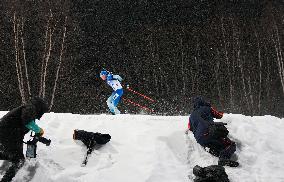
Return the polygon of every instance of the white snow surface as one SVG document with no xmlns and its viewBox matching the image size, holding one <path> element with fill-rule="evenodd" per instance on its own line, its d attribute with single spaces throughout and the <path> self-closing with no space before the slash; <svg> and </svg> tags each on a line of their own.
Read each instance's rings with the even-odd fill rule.
<svg viewBox="0 0 284 182">
<path fill-rule="evenodd" d="M 38 142 L 37 159 L 27 159 L 24 165 L 13 179 L 14 182 L 23 182 L 27 181 L 36 182 L 154 182 L 192 182 L 194 177 L 192 170 L 195 165 L 205 166 L 217 164 L 218 159 L 208 153 L 196 143 L 192 133 L 185 134 L 188 120 L 188 116 L 161 116 L 139 115 L 83 115 L 54 113 L 44 114 L 41 120 L 37 122 L 40 127 L 44 128 L 45 132 L 44 136 L 52 140 L 50 147 Z M 237 149 L 236 153 L 240 166 L 236 168 L 225 167 L 227 173 L 231 182 L 284 182 L 284 119 L 271 116 L 248 116 L 232 114 L 225 114 L 221 121 L 226 123 L 230 132 L 229 137 L 237 143 Z M 88 164 L 84 167 L 80 166 L 87 150 L 81 142 L 72 140 L 73 129 L 79 129 L 94 132 L 107 133 L 112 136 L 111 141 L 91 154 Z M 8 112 L 0 112 L 1 117 Z M 28 133 L 24 140 L 30 139 Z M 5 167 L 2 160 L 0 166 Z M 4 173 L 0 173 L 0 180 Z"/>
</svg>

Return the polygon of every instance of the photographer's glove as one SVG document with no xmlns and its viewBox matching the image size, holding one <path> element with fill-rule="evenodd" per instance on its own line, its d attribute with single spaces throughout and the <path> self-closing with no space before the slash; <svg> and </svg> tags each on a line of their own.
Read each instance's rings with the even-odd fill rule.
<svg viewBox="0 0 284 182">
<path fill-rule="evenodd" d="M 224 112 L 220 112 L 215 109 L 216 108 L 211 107 L 211 114 L 212 114 L 214 118 L 219 119 L 221 119 L 223 116 Z"/>
<path fill-rule="evenodd" d="M 40 138 L 42 135 L 43 137 L 44 131 L 41 127 L 40 130 L 39 134 Z"/>
</svg>

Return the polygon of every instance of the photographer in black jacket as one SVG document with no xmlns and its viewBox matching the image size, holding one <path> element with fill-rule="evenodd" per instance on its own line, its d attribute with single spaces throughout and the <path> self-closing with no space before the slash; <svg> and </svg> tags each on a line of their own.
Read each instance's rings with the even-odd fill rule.
<svg viewBox="0 0 284 182">
<path fill-rule="evenodd" d="M 233 154 L 236 150 L 236 146 L 235 142 L 231 141 L 227 136 L 229 132 L 223 123 L 214 122 L 214 118 L 219 119 L 223 118 L 223 113 L 218 111 L 212 107 L 210 103 L 206 102 L 202 97 L 195 97 L 193 100 L 193 110 L 190 116 L 188 126 L 188 130 L 192 131 L 196 140 L 199 144 L 205 148 L 210 148 L 209 152 L 219 158 L 218 164 L 224 166 L 238 167 L 239 163 L 230 159 Z"/>
<path fill-rule="evenodd" d="M 36 118 L 38 121 L 48 110 L 48 104 L 42 99 L 38 97 L 34 97 L 29 103 L 18 107 L 9 112 L 4 116 L 0 120 L 0 160 L 7 160 L 13 163 L 6 172 L 2 178 L 1 182 L 6 182 L 11 181 L 14 176 L 15 176 L 17 171 L 23 166 L 25 159 L 23 152 L 23 140 L 25 135 L 31 130 L 40 136 L 42 136 L 44 132 L 42 128 L 38 127 L 38 126 L 35 122 Z"/>
</svg>

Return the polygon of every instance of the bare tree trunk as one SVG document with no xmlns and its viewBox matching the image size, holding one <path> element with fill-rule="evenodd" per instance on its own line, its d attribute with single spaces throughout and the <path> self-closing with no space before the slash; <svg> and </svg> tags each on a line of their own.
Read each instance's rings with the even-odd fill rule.
<svg viewBox="0 0 284 182">
<path fill-rule="evenodd" d="M 198 76 L 198 72 L 196 70 L 198 70 L 198 60 L 196 56 L 194 56 L 195 63 L 195 72 L 192 72 L 192 75 L 195 75 L 193 76 L 192 77 L 193 88 L 192 93 L 198 94 L 196 93 L 201 94 L 197 92 L 199 92 L 199 88 L 198 79 L 197 80 Z"/>
<path fill-rule="evenodd" d="M 262 85 L 262 66 L 261 55 L 261 51 L 259 42 L 259 38 L 256 30 L 255 29 L 255 34 L 257 42 L 258 50 L 258 54 L 259 70 L 259 87 L 258 102 L 258 113 L 260 116 L 261 112 L 261 99 L 262 89 L 261 91 Z"/>
<path fill-rule="evenodd" d="M 191 94 L 193 94 L 195 89 L 195 83 L 194 80 L 195 82 L 194 76 L 197 75 L 193 73 L 193 67 L 191 64 L 190 68 L 191 82 Z M 196 59 L 194 56 L 194 61 Z"/>
<path fill-rule="evenodd" d="M 61 66 L 63 58 L 61 57 L 63 57 L 64 47 L 66 35 L 66 29 L 67 17 L 66 15 L 64 24 L 63 29 L 64 29 L 63 31 L 63 35 L 61 47 L 59 62 L 56 73 L 56 77 L 53 89 L 51 102 L 50 104 L 49 111 L 51 110 L 54 102 L 54 99 L 57 85 L 59 76 L 59 73 Z"/>
<path fill-rule="evenodd" d="M 233 30 L 235 35 L 236 49 L 237 50 L 236 53 L 236 66 L 240 68 L 242 74 L 242 70 L 243 68 L 242 69 L 241 56 L 241 46 L 239 41 L 240 37 L 240 29 L 239 31 L 238 26 L 236 26 Z M 240 80 L 238 75 L 236 82 L 237 85 L 242 84 L 243 79 L 241 82 Z M 241 90 L 241 88 L 237 88 L 240 89 L 240 90 L 237 91 L 240 92 L 242 91 Z M 239 96 L 240 96 L 240 94 L 239 92 Z M 240 82 L 238 82 L 239 80 Z"/>
<path fill-rule="evenodd" d="M 200 84 L 202 83 L 198 82 L 201 80 L 198 79 L 200 75 L 199 76 L 200 71 L 202 74 L 202 66 L 199 66 L 199 64 L 200 64 L 198 59 L 200 58 L 200 51 L 199 53 L 200 47 L 199 38 L 197 35 L 196 39 L 197 39 L 196 43 L 197 42 L 196 48 L 197 54 L 198 55 L 194 57 L 195 59 L 195 69 L 196 67 L 195 71 L 197 72 L 193 73 L 195 75 L 194 77 L 194 81 L 193 79 L 195 86 L 194 94 L 195 92 L 195 94 L 198 93 L 198 95 L 204 94 L 200 92 Z"/>
<path fill-rule="evenodd" d="M 241 65 L 241 73 L 242 77 L 243 91 L 244 91 L 247 108 L 250 112 L 251 111 L 249 97 L 249 93 L 247 93 L 246 82 L 245 78 L 244 65 L 243 63 L 245 62 L 245 56 L 244 54 L 243 59 Z"/>
<path fill-rule="evenodd" d="M 265 82 L 266 81 L 265 85 L 266 91 L 266 99 L 269 98 L 270 98 L 270 91 L 272 79 L 271 76 L 271 70 L 270 57 L 269 59 L 268 55 L 266 55 L 266 63 L 267 63 L 265 67 L 266 68 L 265 72 L 266 74 L 266 78 Z M 267 46 L 265 44 L 265 52 L 269 51 L 267 50 Z"/>
<path fill-rule="evenodd" d="M 231 110 L 234 104 L 233 101 L 233 88 L 231 74 L 230 67 L 230 63 L 228 53 L 227 43 L 225 37 L 226 39 L 225 34 L 225 30 L 224 26 L 223 17 L 221 17 L 221 18 L 222 34 L 224 46 L 225 52 L 225 58 L 227 66 L 227 70 L 229 75 L 230 93 L 230 108 Z"/>
<path fill-rule="evenodd" d="M 275 38 L 277 40 L 273 40 L 275 39 L 273 38 L 272 38 L 274 43 L 275 51 L 276 49 L 277 59 L 278 71 L 282 87 L 283 93 L 284 95 L 284 64 L 283 59 L 281 46 L 280 41 L 278 29 L 277 25 L 275 24 L 276 37 Z"/>
<path fill-rule="evenodd" d="M 181 71 L 182 75 L 183 87 L 182 92 L 184 97 L 186 94 L 186 79 L 185 70 L 184 72 L 185 68 L 184 64 L 185 60 L 184 62 L 185 58 L 185 55 L 183 45 L 184 47 L 183 43 L 182 34 L 180 38 L 181 55 Z M 184 36 L 184 26 L 182 29 L 183 34 Z"/>
<path fill-rule="evenodd" d="M 44 41 L 45 39 L 44 49 L 42 61 L 41 68 L 40 85 L 39 96 L 41 96 L 42 98 L 43 94 L 43 88 L 44 72 L 44 68 L 46 67 L 44 67 L 46 60 L 46 53 L 47 49 L 48 37 L 49 28 L 50 20 L 52 17 L 52 12 L 50 9 L 50 15 L 48 19 L 46 27 L 45 37 Z"/>
<path fill-rule="evenodd" d="M 215 64 L 216 66 L 215 70 L 214 68 L 215 72 L 215 77 L 217 84 L 218 95 L 220 104 L 222 108 L 223 111 L 224 109 L 223 100 L 221 91 L 220 82 L 219 73 L 220 67 L 220 63 L 219 59 L 220 57 L 220 53 L 218 49 L 217 50 L 217 55 L 218 55 L 217 57 L 218 59 Z"/>
<path fill-rule="evenodd" d="M 250 111 L 251 115 L 254 115 L 254 108 L 253 110 L 254 106 L 253 95 L 252 88 L 251 77 L 248 73 L 248 83 L 249 91 L 250 105 Z"/>
<path fill-rule="evenodd" d="M 49 39 L 48 44 L 48 51 L 45 59 L 45 63 L 43 76 L 42 91 L 42 97 L 45 98 L 46 92 L 46 84 L 47 70 L 48 64 L 50 57 L 52 49 L 52 38 L 55 27 L 54 27 L 53 31 L 50 26 L 49 30 L 49 34 L 48 35 Z M 51 12 L 51 16 L 52 18 L 52 14 Z"/>
<path fill-rule="evenodd" d="M 236 80 L 238 79 L 236 76 L 236 68 L 237 64 L 236 57 L 234 56 L 231 57 L 232 67 L 231 65 L 232 70 L 230 72 L 230 95 L 231 99 L 230 106 L 231 104 L 231 109 L 236 110 L 236 105 L 235 107 L 234 98 L 237 96 L 234 96 L 234 93 L 238 92 L 234 89 L 238 88 L 233 86 L 238 84 Z M 235 48 L 235 35 L 236 37 L 235 25 L 233 17 L 230 17 L 232 29 L 233 30 L 232 35 L 233 33 L 232 40 L 232 52 L 234 52 Z"/>
<path fill-rule="evenodd" d="M 26 57 L 25 48 L 24 38 L 23 34 L 24 28 L 24 21 L 22 17 L 21 35 L 22 47 L 23 54 L 24 66 L 25 70 L 25 74 L 28 90 L 28 96 L 30 99 L 31 95 L 31 90 L 30 85 L 28 72 L 27 65 Z"/>
<path fill-rule="evenodd" d="M 24 90 L 23 76 L 22 73 L 22 67 L 21 63 L 19 59 L 19 55 L 18 38 L 19 26 L 17 22 L 16 13 L 14 13 L 13 20 L 14 41 L 15 43 L 15 55 L 16 61 L 15 59 L 16 65 L 16 70 L 17 74 L 18 82 L 19 89 L 22 101 L 23 104 L 27 103 L 26 102 Z"/>
<path fill-rule="evenodd" d="M 250 110 L 250 105 L 249 103 L 246 85 L 245 74 L 244 68 L 244 64 L 245 56 L 244 56 L 242 61 L 241 54 L 242 50 L 241 49 L 241 44 L 239 40 L 240 38 L 240 31 L 237 26 L 236 29 L 234 29 L 236 37 L 235 39 L 236 43 L 237 50 L 236 63 L 238 66 L 240 70 L 241 76 L 240 80 L 242 87 L 243 93 L 239 93 L 242 95 L 244 94 L 244 97 L 245 99 L 241 101 L 246 107 L 246 109 Z"/>
</svg>

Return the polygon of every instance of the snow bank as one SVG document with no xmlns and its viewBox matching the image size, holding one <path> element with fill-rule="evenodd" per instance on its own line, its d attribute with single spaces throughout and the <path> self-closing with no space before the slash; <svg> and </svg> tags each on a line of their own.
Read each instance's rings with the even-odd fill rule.
<svg viewBox="0 0 284 182">
<path fill-rule="evenodd" d="M 184 182 L 193 181 L 192 168 L 196 165 L 205 166 L 213 164 L 217 164 L 217 158 L 212 156 L 203 150 L 195 141 L 192 134 L 185 135 L 184 132 L 187 126 L 188 116 L 160 116 L 138 115 L 88 115 L 60 114 L 50 113 L 44 115 L 42 120 L 37 123 L 45 129 L 45 137 L 52 139 L 51 146 L 48 147 L 40 143 L 38 145 L 38 154 L 37 159 L 27 160 L 24 166 L 18 173 L 14 179 L 17 182 L 29 181 L 34 182 L 76 182 L 153 182 Z M 251 182 L 284 181 L 284 175 L 282 174 L 284 163 L 282 159 L 284 158 L 284 133 L 284 119 L 280 119 L 272 116 L 252 117 L 230 114 L 226 114 L 221 121 L 228 123 L 228 127 L 230 131 L 230 137 L 238 143 L 237 155 L 241 166 L 237 168 L 225 167 L 229 177 L 232 182 Z M 80 166 L 86 152 L 86 149 L 81 142 L 72 140 L 73 129 L 81 129 L 94 132 L 109 133 L 112 137 L 111 141 L 101 148 L 93 152 L 86 167 Z M 7 112 L 0 112 L 0 117 L 4 115 Z M 4 162 L 0 161 L 0 166 Z M 26 140 L 30 137 L 26 136 Z"/>
<path fill-rule="evenodd" d="M 277 182 L 284 181 L 284 176 L 283 172 L 284 166 L 284 160 L 282 160 L 284 156 L 284 119 L 280 119 L 272 116 L 256 116 L 252 117 L 248 116 L 233 114 L 225 114 L 221 121 L 229 124 L 227 126 L 230 132 L 228 137 L 237 143 L 237 147 L 236 156 L 240 165 L 238 168 L 226 167 L 226 171 L 231 182 Z M 192 134 L 189 133 L 187 142 L 188 146 L 189 165 L 191 169 L 196 165 L 205 166 L 218 163 L 218 158 L 214 157 L 207 153 L 198 145 L 196 143 Z M 193 175 L 191 170 L 190 179 Z"/>
</svg>

